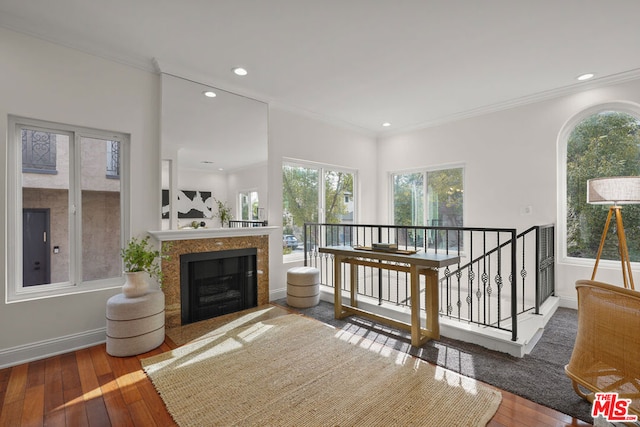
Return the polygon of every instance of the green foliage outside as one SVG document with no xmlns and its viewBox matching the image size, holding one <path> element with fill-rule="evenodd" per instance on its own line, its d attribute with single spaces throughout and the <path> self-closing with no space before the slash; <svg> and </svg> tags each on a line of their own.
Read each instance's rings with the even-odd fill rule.
<svg viewBox="0 0 640 427">
<path fill-rule="evenodd" d="M 421 173 L 399 174 L 393 176 L 393 184 L 394 188 L 393 197 L 394 225 L 413 225 L 418 226 L 425 225 L 434 226 L 462 226 L 463 200 L 463 168 L 453 168 L 426 172 L 427 188 L 426 203 L 425 205 L 424 184 L 425 174 Z"/>
<path fill-rule="evenodd" d="M 572 257 L 589 258 L 596 257 L 609 206 L 587 204 L 587 180 L 593 178 L 615 176 L 640 176 L 640 139 L 638 119 L 626 113 L 607 111 L 589 117 L 576 126 L 568 139 L 567 150 L 567 255 Z M 631 261 L 640 261 L 640 205 L 625 205 L 622 210 L 624 224 Z M 615 221 L 612 222 L 601 258 L 619 260 L 618 242 L 615 230 Z"/>
<path fill-rule="evenodd" d="M 424 225 L 424 175 L 421 173 L 412 173 L 408 174 L 398 174 L 393 176 L 393 198 L 394 220 L 394 225 L 417 226 Z"/>
<path fill-rule="evenodd" d="M 283 234 L 292 234 L 302 241 L 302 228 L 305 222 L 319 222 L 319 191 L 320 171 L 317 169 L 291 165 L 283 165 Z M 323 177 L 325 194 L 324 207 L 325 223 L 341 223 L 349 213 L 345 197 L 353 195 L 353 175 L 349 173 L 326 170 Z"/>
<path fill-rule="evenodd" d="M 318 179 L 319 173 L 317 169 L 285 165 L 283 168 L 283 234 L 292 234 L 300 236 L 301 226 L 306 222 L 318 222 Z"/>
<path fill-rule="evenodd" d="M 463 168 L 454 168 L 429 172 L 427 173 L 428 197 L 428 218 L 432 226 L 449 226 L 454 227 L 463 225 Z"/>
<path fill-rule="evenodd" d="M 435 226 L 450 227 L 463 225 L 463 168 L 453 168 L 433 171 L 393 175 L 393 197 L 394 225 L 419 226 Z M 436 247 L 459 247 L 463 243 L 458 241 L 458 234 L 444 231 L 430 230 L 427 234 L 427 246 L 431 248 Z M 422 246 L 425 239 L 423 231 L 409 231 L 406 236 L 402 235 L 398 236 L 398 244 L 404 244 Z M 424 191 L 426 178 L 426 197 Z"/>
<path fill-rule="evenodd" d="M 241 200 L 240 207 L 241 211 L 240 215 L 240 219 L 245 220 L 258 220 L 259 218 L 258 212 L 259 206 L 259 202 L 257 199 L 257 192 L 252 191 L 245 193 L 241 193 Z"/>
<path fill-rule="evenodd" d="M 325 171 L 325 222 L 332 224 L 343 222 L 344 216 L 348 214 L 347 205 L 345 202 L 345 193 L 353 195 L 353 175 L 349 173 L 330 171 Z"/>
</svg>

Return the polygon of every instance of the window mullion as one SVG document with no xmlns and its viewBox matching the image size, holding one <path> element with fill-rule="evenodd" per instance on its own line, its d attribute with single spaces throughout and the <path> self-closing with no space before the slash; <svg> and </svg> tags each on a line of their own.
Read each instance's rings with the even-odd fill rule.
<svg viewBox="0 0 640 427">
<path fill-rule="evenodd" d="M 325 172 L 324 168 L 318 168 L 318 190 L 319 188 L 318 195 L 319 198 L 318 203 L 318 223 L 326 223 L 325 212 L 325 178 L 324 176 Z"/>
<path fill-rule="evenodd" d="M 426 170 L 421 172 L 423 177 L 422 182 L 423 180 L 423 218 L 422 225 L 430 225 L 430 221 L 428 209 L 429 205 L 429 199 L 430 195 L 428 191 L 428 174 Z"/>
<path fill-rule="evenodd" d="M 69 181 L 69 242 L 71 243 L 70 254 L 70 283 L 76 286 L 80 284 L 82 276 L 82 243 L 81 239 L 82 233 L 82 220 L 81 185 L 80 181 L 81 173 L 81 136 L 74 132 L 70 140 L 73 144 L 69 151 L 70 156 Z"/>
</svg>

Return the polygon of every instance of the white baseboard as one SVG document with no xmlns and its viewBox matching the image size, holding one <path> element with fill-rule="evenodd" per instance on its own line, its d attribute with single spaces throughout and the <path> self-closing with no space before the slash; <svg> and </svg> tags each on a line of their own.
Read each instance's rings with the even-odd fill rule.
<svg viewBox="0 0 640 427">
<path fill-rule="evenodd" d="M 57 355 L 100 344 L 106 342 L 106 327 L 42 341 L 0 350 L 0 369 L 17 365 Z"/>
<path fill-rule="evenodd" d="M 274 301 L 279 299 L 286 298 L 287 294 L 287 289 L 285 288 L 281 288 L 276 290 L 271 290 L 269 294 L 269 299 L 270 301 Z"/>
<path fill-rule="evenodd" d="M 578 310 L 578 304 L 577 297 L 569 297 L 563 296 L 561 297 L 560 298 L 560 307 L 562 307 L 574 309 Z"/>
</svg>

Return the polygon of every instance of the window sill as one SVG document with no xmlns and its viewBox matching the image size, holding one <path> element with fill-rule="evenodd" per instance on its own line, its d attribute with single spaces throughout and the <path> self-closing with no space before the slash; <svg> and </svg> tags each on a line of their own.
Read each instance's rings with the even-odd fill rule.
<svg viewBox="0 0 640 427">
<path fill-rule="evenodd" d="M 85 284 L 80 286 L 76 285 L 59 285 L 45 290 L 41 289 L 35 290 L 20 290 L 20 292 L 12 292 L 8 290 L 7 297 L 7 304 L 33 301 L 37 300 L 61 297 L 86 293 L 97 292 L 121 288 L 124 283 L 124 278 L 114 278 L 90 284 Z"/>
</svg>

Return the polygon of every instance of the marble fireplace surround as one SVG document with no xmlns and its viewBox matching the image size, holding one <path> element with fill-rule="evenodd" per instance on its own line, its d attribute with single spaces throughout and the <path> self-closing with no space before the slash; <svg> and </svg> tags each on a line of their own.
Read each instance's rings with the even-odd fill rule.
<svg viewBox="0 0 640 427">
<path fill-rule="evenodd" d="M 169 254 L 169 259 L 163 260 L 161 266 L 164 277 L 162 289 L 165 295 L 165 325 L 169 328 L 181 325 L 180 259 L 180 255 L 187 254 L 238 249 L 257 248 L 257 285 L 258 289 L 257 299 L 258 305 L 268 304 L 269 300 L 269 234 L 280 227 L 254 227 L 249 228 L 178 230 L 152 231 L 148 233 L 163 244 L 163 251 L 166 246 L 164 242 L 169 243 L 169 250 L 163 253 Z"/>
</svg>

